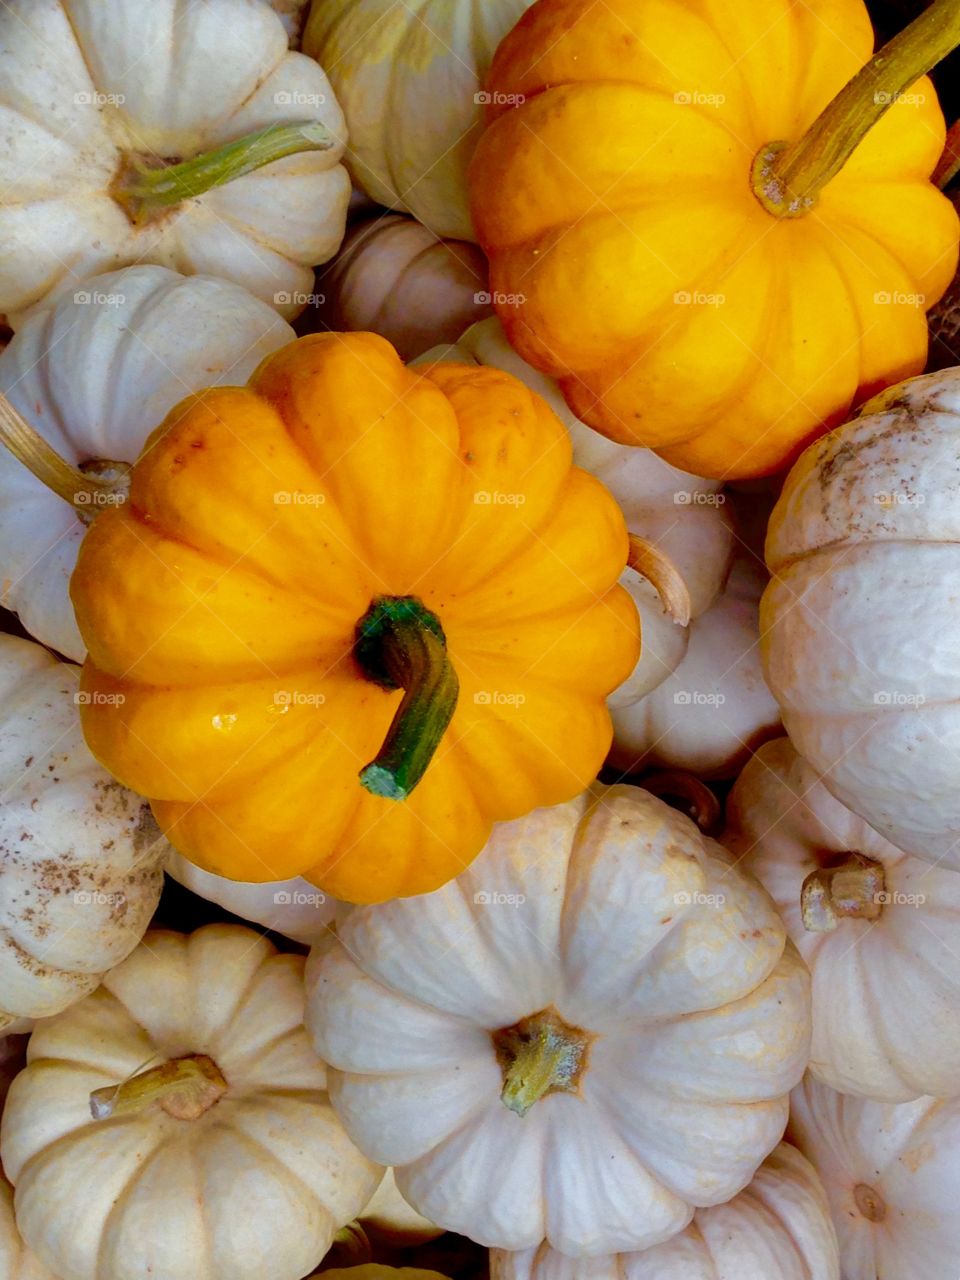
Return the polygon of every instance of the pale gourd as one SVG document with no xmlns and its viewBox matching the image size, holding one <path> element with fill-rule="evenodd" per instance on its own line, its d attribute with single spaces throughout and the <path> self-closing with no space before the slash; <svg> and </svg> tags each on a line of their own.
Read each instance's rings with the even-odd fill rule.
<svg viewBox="0 0 960 1280">
<path fill-rule="evenodd" d="M 728 800 L 726 844 L 769 891 L 812 974 L 813 1030 L 810 1070 L 816 1078 L 839 1090 L 892 1102 L 909 1101 L 927 1093 L 948 1099 L 960 1091 L 960 1030 L 950 1012 L 960 1004 L 960 873 L 946 865 L 933 866 L 898 849 L 835 798 L 785 737 L 763 745 L 741 774 Z"/>
<path fill-rule="evenodd" d="M 586 1256 L 644 1248 L 669 1238 L 688 1225 L 696 1208 L 723 1203 L 742 1189 L 780 1138 L 787 1111 L 786 1094 L 808 1061 L 808 977 L 765 891 L 731 867 L 727 856 L 686 818 L 638 787 L 595 788 L 576 800 L 500 826 L 473 867 L 439 892 L 351 911 L 331 948 L 313 953 L 308 968 L 308 1027 L 330 1071 L 331 1098 L 348 1131 L 370 1158 L 395 1167 L 398 1188 L 411 1205 L 435 1223 L 490 1246 L 524 1250 L 545 1241 L 565 1254 Z"/>
<path fill-rule="evenodd" d="M 28 1248 L 20 1235 L 16 1225 L 13 1203 L 13 1189 L 0 1173 L 0 1275 L 5 1280 L 59 1280 L 55 1275 L 44 1266 Z"/>
<path fill-rule="evenodd" d="M 26 1067 L 11 1087 L 0 1128 L 0 1157 L 15 1190 L 16 1215 L 22 1237 L 46 1266 L 72 1280 L 140 1280 L 149 1275 L 230 1280 L 301 1280 L 327 1251 L 337 1231 L 360 1212 L 383 1173 L 350 1142 L 328 1101 L 325 1064 L 314 1053 L 303 1027 L 303 958 L 277 952 L 263 937 L 241 926 L 210 925 L 189 936 L 157 930 L 84 1001 L 34 1029 Z"/>
<path fill-rule="evenodd" d="M 158 833 L 145 800 L 120 786 L 93 758 L 84 742 L 78 715 L 79 671 L 75 666 L 57 662 L 46 650 L 26 640 L 0 634 L 0 906 L 0 1031 L 21 1029 L 23 1020 L 50 1016 L 84 997 L 98 985 L 104 973 L 124 959 L 137 945 L 159 900 L 168 843 Z"/>
<path fill-rule="evenodd" d="M 204 276 L 185 277 L 165 267 L 145 265 L 99 276 L 29 319 L 0 358 L 0 391 L 65 460 L 87 472 L 122 470 L 139 456 L 144 442 L 175 404 L 191 393 L 211 385 L 243 383 L 264 357 L 293 339 L 293 330 L 270 308 L 233 283 Z M 41 642 L 79 662 L 86 655 L 68 595 L 68 583 L 89 517 L 116 496 L 90 489 L 70 503 L 41 482 L 18 460 L 0 447 L 0 603 L 18 614 L 26 629 Z"/>
<path fill-rule="evenodd" d="M 517 1253 L 494 1251 L 491 1256 L 491 1280 L 840 1280 L 837 1240 L 825 1192 L 814 1167 L 794 1148 L 782 1142 L 760 1167 L 747 1188 L 727 1204 L 697 1211 L 690 1226 L 667 1242 L 646 1251 L 580 1260 L 565 1257 L 546 1246 Z"/>
<path fill-rule="evenodd" d="M 953 1280 L 960 1254 L 960 1220 L 955 1203 L 960 1130 L 960 1101 L 921 1098 L 909 1103 L 889 1104 L 841 1094 L 808 1078 L 792 1094 L 789 1137 L 816 1167 L 825 1188 L 838 1237 L 842 1280 Z"/>
<path fill-rule="evenodd" d="M 899 848 L 940 864 L 960 867 L 960 559 L 960 503 L 956 500 L 960 443 L 960 369 L 950 369 L 903 382 L 870 401 L 857 418 L 811 445 L 791 470 L 769 525 L 766 555 L 772 578 L 761 605 L 761 632 L 767 683 L 779 702 L 788 734 L 834 795 Z"/>
<path fill-rule="evenodd" d="M 355 180 L 377 203 L 412 214 L 436 235 L 475 240 L 465 175 L 482 126 L 484 81 L 497 46 L 533 0 L 419 0 L 415 7 L 389 0 L 313 0 L 301 47 L 325 68 L 344 111 L 349 132 L 347 161 Z"/>
<path fill-rule="evenodd" d="M 53 293 L 83 290 L 85 278 L 133 263 L 152 262 L 189 274 L 218 275 L 237 282 L 288 317 L 298 314 L 312 289 L 313 267 L 331 257 L 342 240 L 351 183 L 341 161 L 345 131 L 343 117 L 327 77 L 316 61 L 288 50 L 288 35 L 278 15 L 258 0 L 215 0 L 186 4 L 179 0 L 110 0 L 10 0 L 0 10 L 0 46 L 4 50 L 3 130 L 0 134 L 0 238 L 5 250 L 0 272 L 0 308 L 18 328 L 25 312 Z M 240 158 L 222 148 L 246 139 Z"/>
</svg>

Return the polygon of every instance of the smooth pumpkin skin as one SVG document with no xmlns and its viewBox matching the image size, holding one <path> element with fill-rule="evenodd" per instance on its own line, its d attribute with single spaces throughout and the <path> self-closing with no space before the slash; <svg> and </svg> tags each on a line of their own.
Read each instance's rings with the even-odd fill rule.
<svg viewBox="0 0 960 1280">
<path fill-rule="evenodd" d="M 923 368 L 927 347 L 926 314 L 948 285 L 957 263 L 958 219 L 951 203 L 927 180 L 943 146 L 944 123 L 932 85 L 924 78 L 888 111 L 804 218 L 778 219 L 764 209 L 749 185 L 753 159 L 767 143 L 795 140 L 871 54 L 873 35 L 862 0 L 780 0 L 731 8 L 724 0 L 608 0 L 538 0 L 499 47 L 486 88 L 495 96 L 471 168 L 473 214 L 480 242 L 491 258 L 491 285 L 508 338 L 527 361 L 559 379 L 567 401 L 580 418 L 620 442 L 646 445 L 686 471 L 727 479 L 776 472 L 826 426 L 842 420 L 853 402 Z"/>
<path fill-rule="evenodd" d="M 91 749 L 119 777 L 151 799 L 158 821 L 176 847 L 208 871 L 248 882 L 302 876 L 345 901 L 374 901 L 432 890 L 461 871 L 484 844 L 493 823 L 575 796 L 601 766 L 613 734 L 604 698 L 632 670 L 639 649 L 634 605 L 616 582 L 626 560 L 627 535 L 619 508 L 598 480 L 572 466 L 567 433 L 546 405 L 518 381 L 496 370 L 439 366 L 422 373 L 406 370 L 387 341 L 367 333 L 304 337 L 265 360 L 247 388 L 217 389 L 183 402 L 148 443 L 134 472 L 130 503 L 98 516 L 82 546 L 70 589 L 89 654 L 83 684 L 88 693 L 123 695 L 120 703 L 92 697 L 82 720 Z M 352 656 L 355 626 L 374 597 L 416 594 L 439 617 L 460 682 L 458 708 L 423 779 L 404 802 L 374 797 L 361 787 L 357 772 L 378 753 L 400 697 L 364 679 Z M 278 504 L 274 495 L 298 491 L 315 502 Z M 483 500 L 483 494 L 517 497 L 516 504 Z"/>
</svg>

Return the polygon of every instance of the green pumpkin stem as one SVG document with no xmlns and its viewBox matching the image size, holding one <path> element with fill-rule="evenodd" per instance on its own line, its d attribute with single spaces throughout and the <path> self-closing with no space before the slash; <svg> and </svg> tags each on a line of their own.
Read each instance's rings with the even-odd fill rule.
<svg viewBox="0 0 960 1280">
<path fill-rule="evenodd" d="M 801 217 L 813 208 L 822 189 L 836 176 L 865 136 L 882 117 L 915 83 L 960 44 L 960 0 L 936 0 L 917 18 L 876 53 L 828 105 L 799 140 L 793 142 L 773 141 L 762 148 L 755 159 L 752 178 L 754 192 L 767 211 L 778 217 Z"/>
<path fill-rule="evenodd" d="M 139 1073 L 117 1085 L 97 1089 L 90 1094 L 90 1111 L 94 1119 L 140 1113 L 155 1102 L 171 1117 L 182 1120 L 197 1120 L 227 1092 L 228 1086 L 216 1063 L 207 1055 L 197 1054 L 169 1060 Z"/>
<path fill-rule="evenodd" d="M 447 652 L 445 636 L 439 621 L 416 597 L 378 597 L 358 624 L 354 653 L 366 677 L 384 688 L 405 690 L 379 754 L 359 772 L 361 784 L 375 796 L 403 801 L 421 780 L 453 716 L 459 693 L 459 680 Z"/>
<path fill-rule="evenodd" d="M 505 1106 L 520 1117 L 525 1116 L 536 1102 L 552 1093 L 561 1092 L 576 1093 L 587 1064 L 588 1050 L 593 1037 L 564 1021 L 553 1007 L 549 1007 L 511 1026 L 492 1033 L 494 1048 L 503 1076 L 501 1099 Z"/>
<path fill-rule="evenodd" d="M 274 124 L 215 149 L 177 164 L 153 167 L 137 158 L 128 158 L 112 186 L 111 193 L 134 224 L 139 225 L 187 199 L 192 198 L 287 156 L 304 152 L 330 150 L 336 143 L 336 139 L 325 126 L 315 120 L 290 124 Z"/>
</svg>

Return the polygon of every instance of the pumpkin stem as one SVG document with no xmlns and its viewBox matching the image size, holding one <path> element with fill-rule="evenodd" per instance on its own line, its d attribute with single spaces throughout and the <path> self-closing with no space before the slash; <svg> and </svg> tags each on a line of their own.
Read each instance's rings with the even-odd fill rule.
<svg viewBox="0 0 960 1280">
<path fill-rule="evenodd" d="M 501 1099 L 508 1109 L 522 1118 L 538 1100 L 554 1092 L 578 1093 L 580 1081 L 587 1065 L 588 1052 L 593 1036 L 565 1022 L 552 1006 L 491 1034 L 494 1048 L 503 1076 Z"/>
<path fill-rule="evenodd" d="M 144 1071 L 117 1085 L 97 1089 L 90 1094 L 90 1110 L 94 1119 L 138 1113 L 156 1102 L 171 1117 L 182 1120 L 197 1120 L 227 1092 L 228 1086 L 216 1063 L 207 1055 L 199 1054 L 170 1060 Z"/>
<path fill-rule="evenodd" d="M 752 182 L 755 195 L 771 215 L 789 218 L 803 216 L 813 208 L 823 188 L 841 169 L 868 132 L 907 91 L 960 43 L 960 0 L 937 0 L 875 54 L 825 108 L 801 138 L 795 142 L 775 141 L 762 147 L 753 164 Z"/>
<path fill-rule="evenodd" d="M 644 789 L 668 803 L 679 801 L 674 807 L 688 814 L 695 822 L 700 830 L 707 834 L 715 833 L 719 828 L 722 815 L 720 802 L 715 794 L 706 784 L 689 772 L 677 769 L 655 771 L 642 778 L 640 783 Z"/>
<path fill-rule="evenodd" d="M 14 407 L 4 394 L 0 392 L 0 443 L 48 488 L 74 507 L 78 516 L 87 524 L 104 507 L 125 502 L 129 487 L 129 466 L 125 463 L 94 460 L 78 468 L 66 462 Z"/>
<path fill-rule="evenodd" d="M 836 929 L 841 918 L 852 918 L 872 920 L 880 917 L 886 896 L 884 868 L 880 863 L 854 851 L 839 866 L 818 869 L 806 877 L 801 888 L 801 917 L 805 929 L 812 932 L 829 932 Z"/>
<path fill-rule="evenodd" d="M 111 187 L 111 195 L 124 209 L 132 223 L 140 225 L 187 199 L 199 196 L 212 189 L 287 156 L 307 151 L 330 150 L 338 141 L 325 126 L 315 121 L 288 124 L 274 124 L 210 151 L 179 163 L 157 166 L 133 156 L 127 156 Z"/>
<path fill-rule="evenodd" d="M 689 626 L 691 611 L 690 595 L 685 581 L 673 562 L 660 548 L 645 538 L 629 532 L 627 566 L 654 585 L 665 611 L 674 622 L 681 626 Z"/>
<path fill-rule="evenodd" d="M 942 189 L 946 189 L 960 173 L 960 120 L 956 120 L 948 130 L 943 151 L 940 159 L 931 179 L 933 183 Z"/>
<path fill-rule="evenodd" d="M 459 679 L 447 653 L 445 636 L 438 618 L 415 597 L 378 596 L 358 624 L 354 654 L 366 678 L 386 689 L 405 691 L 381 749 L 374 760 L 360 771 L 360 783 L 375 796 L 397 800 L 405 799 L 422 778 L 455 711 L 459 692 Z"/>
</svg>

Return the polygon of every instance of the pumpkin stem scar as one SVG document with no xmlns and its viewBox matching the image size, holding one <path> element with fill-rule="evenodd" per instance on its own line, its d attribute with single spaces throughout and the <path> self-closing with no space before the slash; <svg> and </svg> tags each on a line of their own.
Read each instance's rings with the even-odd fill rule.
<svg viewBox="0 0 960 1280">
<path fill-rule="evenodd" d="M 805 929 L 811 932 L 830 932 L 836 929 L 841 918 L 852 918 L 874 920 L 880 917 L 887 898 L 883 865 L 854 851 L 835 867 L 817 869 L 805 878 L 801 890 L 801 917 Z"/>
<path fill-rule="evenodd" d="M 761 148 L 754 161 L 751 177 L 752 190 L 767 212 L 782 218 L 804 217 L 814 207 L 821 191 L 839 172 L 873 126 L 900 100 L 911 101 L 912 86 L 960 44 L 960 0 L 936 0 L 917 18 L 876 53 L 825 108 L 801 138 L 794 142 L 772 141 Z M 929 86 L 917 94 L 934 92 Z"/>
<path fill-rule="evenodd" d="M 123 503 L 128 496 L 130 467 L 127 463 L 96 460 L 74 467 L 61 457 L 12 405 L 4 394 L 0 393 L 0 443 L 38 479 L 48 488 L 73 506 L 80 519 L 88 524 L 100 510 Z"/>
<path fill-rule="evenodd" d="M 580 1081 L 587 1067 L 588 1050 L 594 1038 L 591 1034 L 566 1023 L 552 1006 L 491 1034 L 497 1059 L 503 1075 L 502 1101 L 508 1109 L 523 1117 L 538 1100 L 554 1092 L 578 1093 Z"/>
<path fill-rule="evenodd" d="M 881 1222 L 886 1218 L 887 1210 L 886 1204 L 879 1192 L 873 1187 L 867 1184 L 860 1183 L 854 1187 L 854 1199 L 858 1210 L 862 1216 L 875 1223 Z"/>
<path fill-rule="evenodd" d="M 216 1063 L 207 1055 L 197 1054 L 169 1060 L 142 1072 L 119 1084 L 98 1089 L 90 1093 L 90 1110 L 94 1119 L 139 1113 L 156 1102 L 171 1117 L 181 1120 L 197 1120 L 227 1092 L 228 1086 Z"/>
<path fill-rule="evenodd" d="M 110 193 L 134 225 L 142 225 L 168 211 L 171 207 L 287 156 L 303 152 L 329 150 L 336 144 L 336 137 L 324 126 L 315 120 L 290 124 L 274 124 L 191 159 L 173 164 L 151 164 L 136 155 L 125 157 L 111 185 Z"/>
<path fill-rule="evenodd" d="M 378 756 L 360 771 L 360 783 L 375 796 L 403 801 L 423 777 L 454 714 L 459 694 L 459 679 L 447 652 L 445 636 L 439 619 L 414 596 L 384 596 L 376 598 L 357 625 L 354 655 L 365 677 L 385 689 L 405 691 Z"/>
</svg>

